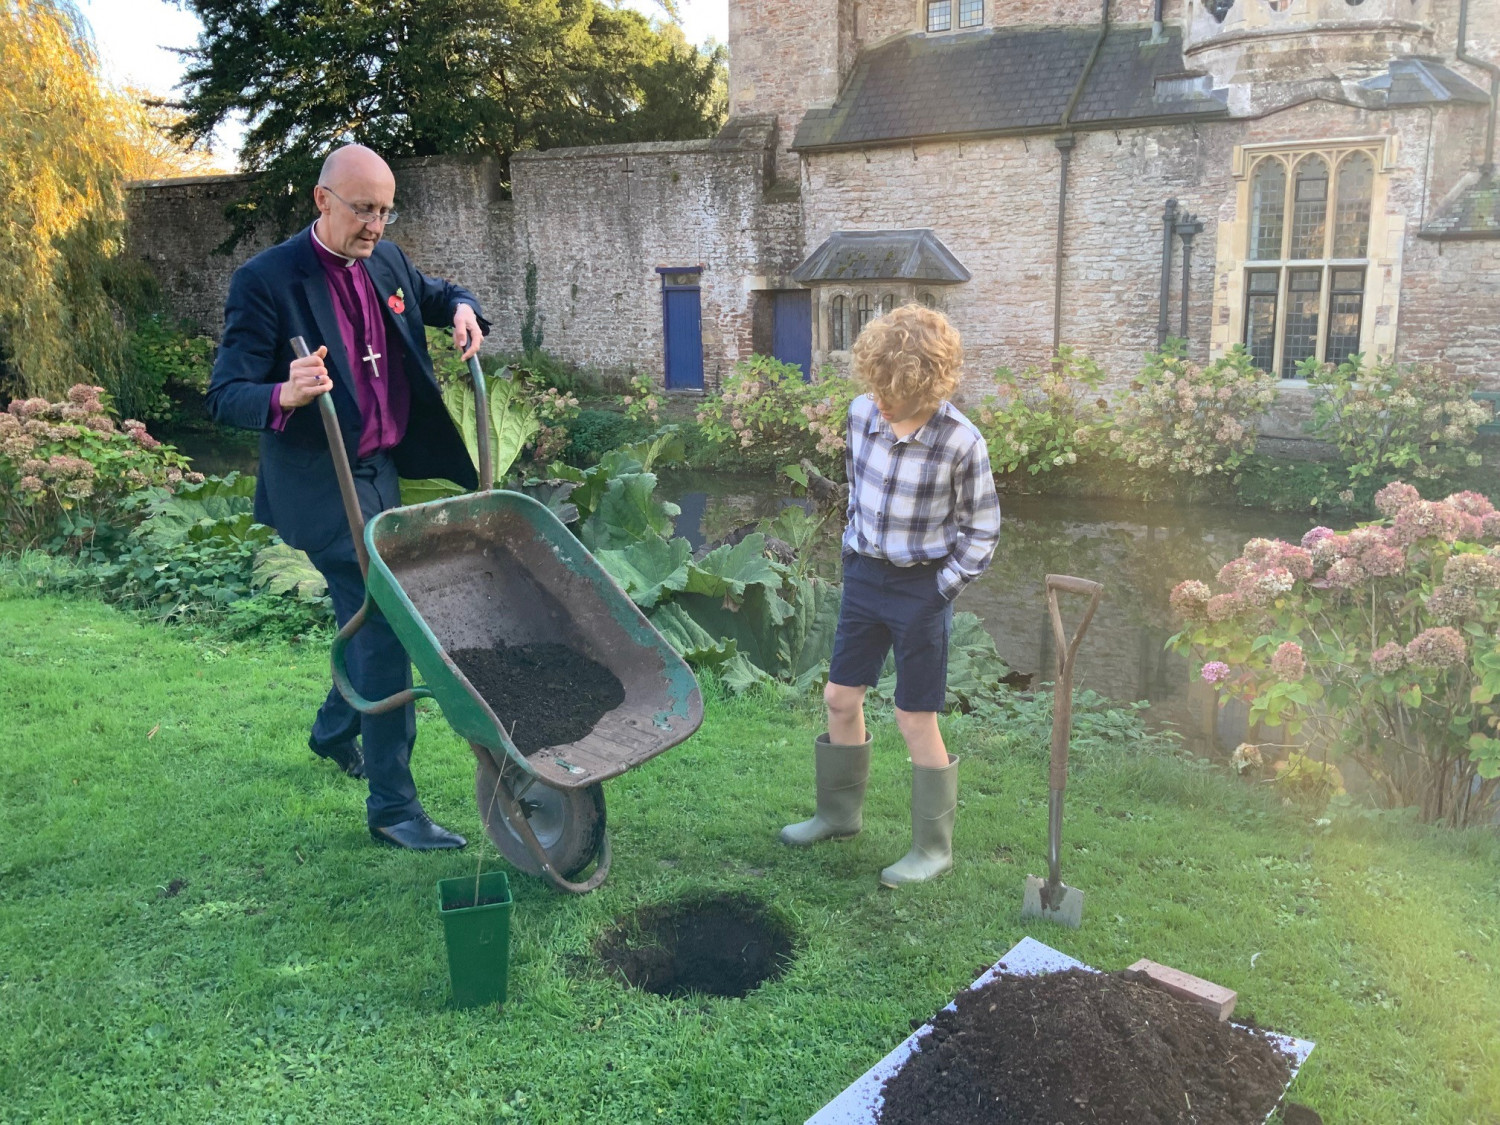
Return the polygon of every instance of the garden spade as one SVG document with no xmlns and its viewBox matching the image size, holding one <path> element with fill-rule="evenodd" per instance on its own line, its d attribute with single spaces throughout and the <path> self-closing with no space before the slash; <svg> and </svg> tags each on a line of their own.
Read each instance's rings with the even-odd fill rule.
<svg viewBox="0 0 1500 1125">
<path fill-rule="evenodd" d="M 1057 671 L 1054 689 L 1054 710 L 1051 740 L 1049 791 L 1048 876 L 1046 880 L 1028 874 L 1024 884 L 1023 917 L 1038 917 L 1077 929 L 1081 923 L 1084 893 L 1063 883 L 1060 874 L 1061 828 L 1070 739 L 1073 665 L 1077 650 L 1101 599 L 1103 587 L 1098 583 L 1080 578 L 1048 574 L 1045 582 L 1049 611 L 1056 649 Z M 1070 643 L 1066 638 L 1058 603 L 1059 592 L 1090 596 L 1090 603 Z"/>
</svg>

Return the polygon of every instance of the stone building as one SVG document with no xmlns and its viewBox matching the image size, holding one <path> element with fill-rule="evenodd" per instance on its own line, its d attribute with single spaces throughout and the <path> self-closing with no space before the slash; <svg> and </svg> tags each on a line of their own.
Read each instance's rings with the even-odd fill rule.
<svg viewBox="0 0 1500 1125">
<path fill-rule="evenodd" d="M 731 118 L 713 141 L 569 149 L 516 155 L 507 199 L 489 161 L 429 160 L 397 168 L 403 221 L 390 232 L 426 269 L 460 278 L 479 292 L 511 347 L 526 333 L 563 358 L 607 371 L 647 373 L 676 388 L 713 387 L 738 360 L 757 350 L 809 366 L 842 362 L 865 321 L 911 298 L 944 308 L 966 337 L 971 394 L 996 367 L 1044 363 L 1059 342 L 1089 353 L 1122 382 L 1165 334 L 1182 335 L 1201 359 L 1243 342 L 1263 367 L 1290 378 L 1299 359 L 1365 353 L 1474 371 L 1500 387 L 1500 183 L 1495 166 L 1495 97 L 1500 71 L 1500 0 L 1001 0 L 730 0 Z M 226 182 L 215 179 L 140 185 L 133 201 L 134 239 L 181 310 L 214 327 L 231 261 L 211 259 Z"/>
</svg>

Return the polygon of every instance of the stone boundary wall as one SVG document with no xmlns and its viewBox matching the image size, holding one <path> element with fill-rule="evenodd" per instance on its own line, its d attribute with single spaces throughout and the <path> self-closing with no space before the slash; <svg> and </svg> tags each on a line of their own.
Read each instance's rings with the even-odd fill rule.
<svg viewBox="0 0 1500 1125">
<path fill-rule="evenodd" d="M 497 164 L 487 158 L 443 157 L 394 162 L 400 219 L 387 233 L 425 273 L 457 281 L 474 291 L 507 347 L 517 347 L 519 290 L 512 275 L 512 206 L 501 195 Z M 231 230 L 223 209 L 241 193 L 249 177 L 240 174 L 139 182 L 128 186 L 128 223 L 126 252 L 146 262 L 158 278 L 168 309 L 217 339 L 223 328 L 223 309 L 231 275 L 238 266 L 272 242 L 262 235 L 226 255 L 214 252 Z M 316 215 L 308 186 L 305 212 L 309 224 Z"/>
<path fill-rule="evenodd" d="M 614 374 L 644 373 L 659 381 L 664 372 L 663 305 L 659 268 L 701 266 L 701 302 L 705 384 L 713 389 L 737 360 L 753 352 L 755 292 L 792 285 L 784 278 L 802 257 L 799 202 L 766 194 L 766 166 L 772 126 L 768 120 L 708 141 L 580 148 L 517 155 L 513 160 L 518 274 L 534 268 L 545 349 L 567 360 Z"/>
</svg>

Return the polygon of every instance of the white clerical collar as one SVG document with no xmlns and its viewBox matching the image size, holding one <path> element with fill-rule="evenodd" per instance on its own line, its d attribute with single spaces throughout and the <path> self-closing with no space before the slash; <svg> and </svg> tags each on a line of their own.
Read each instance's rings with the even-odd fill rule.
<svg viewBox="0 0 1500 1125">
<path fill-rule="evenodd" d="M 314 223 L 311 229 L 311 235 L 316 244 L 321 247 L 330 254 L 342 260 L 344 268 L 352 268 L 356 261 L 353 257 L 348 257 L 330 249 L 318 237 L 316 233 L 316 223 Z"/>
</svg>

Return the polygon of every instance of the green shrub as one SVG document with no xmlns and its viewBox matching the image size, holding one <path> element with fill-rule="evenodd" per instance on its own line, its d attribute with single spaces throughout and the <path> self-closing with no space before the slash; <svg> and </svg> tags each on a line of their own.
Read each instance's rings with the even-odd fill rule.
<svg viewBox="0 0 1500 1125">
<path fill-rule="evenodd" d="M 1171 339 L 1163 349 L 1149 356 L 1147 366 L 1118 401 L 1116 418 L 1110 437 L 1118 456 L 1142 468 L 1162 468 L 1174 474 L 1202 475 L 1233 472 L 1256 445 L 1256 421 L 1276 401 L 1278 380 L 1255 368 L 1242 346 L 1236 345 L 1227 355 L 1203 367 L 1186 359 L 1184 341 Z"/>
<path fill-rule="evenodd" d="M 974 419 L 987 441 L 992 467 L 998 472 L 1013 473 L 1024 468 L 1031 476 L 1076 464 L 1080 456 L 1105 447 L 1110 418 L 1108 401 L 1099 395 L 1104 373 L 1094 361 L 1065 347 L 1060 350 L 1055 364 L 1046 369 L 1029 368 L 1018 376 L 1005 367 L 996 372 L 998 396 L 985 397 Z"/>
<path fill-rule="evenodd" d="M 175 415 L 174 403 L 183 401 L 196 402 L 206 393 L 213 366 L 214 346 L 211 339 L 195 332 L 184 322 L 174 326 L 158 313 L 141 319 L 130 332 L 121 369 L 108 390 L 120 415 L 151 421 L 164 421 Z"/>
<path fill-rule="evenodd" d="M 695 416 L 705 435 L 727 453 L 752 467 L 773 469 L 808 458 L 827 474 L 842 477 L 848 407 L 860 391 L 858 383 L 827 365 L 810 381 L 805 381 L 800 367 L 755 354 L 737 364 L 717 395 L 710 396 Z"/>
<path fill-rule="evenodd" d="M 1307 427 L 1312 436 L 1336 446 L 1344 459 L 1351 485 L 1374 477 L 1408 474 L 1419 480 L 1437 480 L 1480 465 L 1481 455 L 1470 448 L 1476 439 L 1478 426 L 1490 420 L 1492 408 L 1469 399 L 1478 384 L 1478 376 L 1437 370 L 1429 365 L 1399 365 L 1389 359 L 1366 366 L 1358 354 L 1338 365 L 1305 361 L 1297 370 L 1307 379 L 1314 398 L 1313 415 Z"/>
<path fill-rule="evenodd" d="M 571 420 L 569 427 L 569 440 L 561 459 L 572 465 L 584 467 L 596 464 L 606 452 L 641 439 L 649 433 L 649 427 L 631 420 L 623 414 L 612 410 L 584 408 Z"/>
</svg>

